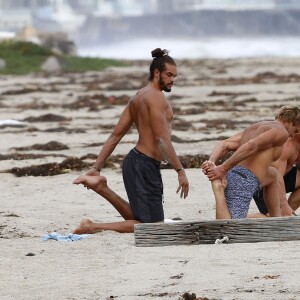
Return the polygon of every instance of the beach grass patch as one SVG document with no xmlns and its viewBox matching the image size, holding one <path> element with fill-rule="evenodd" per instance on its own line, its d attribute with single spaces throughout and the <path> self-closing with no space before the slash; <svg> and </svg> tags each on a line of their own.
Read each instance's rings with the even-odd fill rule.
<svg viewBox="0 0 300 300">
<path fill-rule="evenodd" d="M 41 72 L 41 66 L 49 56 L 56 56 L 61 64 L 62 68 L 62 72 L 75 72 L 96 71 L 100 71 L 111 66 L 125 66 L 129 63 L 119 60 L 98 58 L 63 55 L 58 55 L 49 49 L 45 47 L 29 42 L 9 40 L 5 40 L 0 43 L 0 58 L 5 61 L 5 67 L 0 70 L 0 74 L 22 75 Z"/>
<path fill-rule="evenodd" d="M 100 71 L 108 67 L 117 66 L 125 66 L 129 64 L 126 62 L 121 61 L 112 59 L 96 58 L 88 57 L 70 56 L 66 56 L 64 57 L 63 58 L 63 62 L 62 66 L 64 71 L 67 72 L 74 72 L 95 71 Z"/>
</svg>

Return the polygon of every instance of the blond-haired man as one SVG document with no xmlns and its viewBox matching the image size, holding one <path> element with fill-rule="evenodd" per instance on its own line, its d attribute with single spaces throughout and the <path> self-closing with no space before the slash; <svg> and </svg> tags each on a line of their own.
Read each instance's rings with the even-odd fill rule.
<svg viewBox="0 0 300 300">
<path fill-rule="evenodd" d="M 243 131 L 217 144 L 211 155 L 209 160 L 203 163 L 202 169 L 212 183 L 212 187 L 216 200 L 216 217 L 221 219 L 238 218 L 246 218 L 251 200 L 253 195 L 260 187 L 264 187 L 265 200 L 270 216 L 274 217 L 281 216 L 280 205 L 278 175 L 277 170 L 270 165 L 281 156 L 284 143 L 288 140 L 289 136 L 294 136 L 300 130 L 300 108 L 297 106 L 283 106 L 276 115 L 274 121 L 265 121 L 252 124 Z M 229 151 L 235 151 L 232 156 L 220 165 L 216 166 L 215 163 Z"/>
</svg>

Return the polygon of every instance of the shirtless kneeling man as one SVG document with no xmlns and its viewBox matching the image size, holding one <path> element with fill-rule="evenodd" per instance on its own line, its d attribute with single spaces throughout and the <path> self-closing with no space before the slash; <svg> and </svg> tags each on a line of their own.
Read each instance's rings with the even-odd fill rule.
<svg viewBox="0 0 300 300">
<path fill-rule="evenodd" d="M 203 163 L 202 168 L 203 171 L 211 182 L 216 201 L 216 219 L 231 219 L 246 218 L 253 195 L 259 188 L 264 187 L 265 202 L 271 217 L 280 217 L 281 213 L 280 209 L 279 188 L 277 170 L 270 165 L 279 158 L 284 144 L 290 136 L 294 136 L 299 131 L 300 125 L 300 108 L 297 106 L 283 106 L 276 115 L 274 121 L 266 121 L 255 123 L 251 125 L 243 131 L 228 139 L 222 141 L 217 144 L 212 153 L 209 160 Z M 233 155 L 220 165 L 216 166 L 215 163 L 226 154 L 231 151 L 235 151 Z"/>
</svg>

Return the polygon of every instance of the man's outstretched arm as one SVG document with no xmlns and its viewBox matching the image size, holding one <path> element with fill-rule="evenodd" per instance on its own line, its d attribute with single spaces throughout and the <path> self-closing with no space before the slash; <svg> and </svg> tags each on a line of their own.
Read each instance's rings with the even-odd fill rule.
<svg viewBox="0 0 300 300">
<path fill-rule="evenodd" d="M 113 131 L 108 138 L 102 147 L 96 160 L 92 167 L 84 174 L 89 175 L 99 175 L 99 173 L 103 167 L 107 159 L 111 154 L 124 135 L 127 133 L 133 123 L 133 120 L 131 116 L 129 108 L 129 103 L 125 108 L 120 117 L 118 122 Z"/>
<path fill-rule="evenodd" d="M 278 160 L 275 161 L 272 165 L 272 166 L 276 168 L 278 173 L 279 193 L 281 211 L 281 215 L 284 216 L 292 216 L 294 212 L 293 213 L 293 209 L 289 206 L 286 195 L 286 190 L 284 180 L 284 175 L 286 174 L 289 161 L 293 161 L 295 156 L 295 149 L 293 139 L 291 136 L 285 143 L 281 154 Z"/>
<path fill-rule="evenodd" d="M 244 131 L 241 131 L 229 138 L 221 141 L 217 143 L 217 144 L 213 150 L 208 161 L 205 161 L 202 165 L 202 170 L 204 174 L 206 174 L 208 169 L 212 167 L 211 163 L 216 164 L 218 160 L 219 160 L 225 156 L 225 155 L 231 151 L 235 151 L 238 149 L 243 132 Z"/>
<path fill-rule="evenodd" d="M 233 155 L 229 158 L 222 164 L 212 169 L 208 169 L 207 174 L 208 178 L 212 181 L 212 180 L 219 179 L 223 178 L 228 171 L 229 170 L 240 162 L 244 160 L 253 155 L 259 151 L 273 147 L 282 146 L 287 139 L 288 135 L 286 131 L 282 130 L 278 130 L 278 128 L 271 128 L 254 138 L 245 143 L 238 148 Z"/>
</svg>

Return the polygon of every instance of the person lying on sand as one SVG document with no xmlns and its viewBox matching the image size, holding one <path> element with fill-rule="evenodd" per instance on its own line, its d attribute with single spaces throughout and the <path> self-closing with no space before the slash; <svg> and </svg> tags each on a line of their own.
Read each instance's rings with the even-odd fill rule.
<svg viewBox="0 0 300 300">
<path fill-rule="evenodd" d="M 129 101 L 112 133 L 103 146 L 92 168 L 74 180 L 73 184 L 82 184 L 89 189 L 93 190 L 111 203 L 125 220 L 121 222 L 109 223 L 97 223 L 85 218 L 73 232 L 78 234 L 87 233 L 94 233 L 105 230 L 111 230 L 119 232 L 134 232 L 134 224 L 160 222 L 164 222 L 164 212 L 162 203 L 163 191 L 163 184 L 160 169 L 161 160 L 167 160 L 174 168 L 178 175 L 178 184 L 177 193 L 180 192 L 180 197 L 187 198 L 189 190 L 189 183 L 184 170 L 171 141 L 171 128 L 170 124 L 173 117 L 172 109 L 163 92 L 170 92 L 177 75 L 177 69 L 175 61 L 168 55 L 168 51 L 157 48 L 151 52 L 153 59 L 151 64 L 148 84 L 137 92 Z M 136 145 L 124 159 L 122 168 L 124 185 L 129 199 L 129 203 L 120 197 L 108 187 L 106 178 L 99 174 L 105 162 L 117 145 L 133 124 L 137 127 L 139 137 Z"/>
<path fill-rule="evenodd" d="M 272 165 L 278 170 L 279 191 L 281 211 L 281 216 L 290 216 L 295 215 L 295 210 L 299 209 L 300 203 L 300 135 L 298 132 L 294 137 L 290 137 L 284 145 L 283 150 L 278 160 L 276 160 Z M 260 212 L 260 214 L 252 214 L 248 217 L 264 217 L 269 216 L 267 207 L 264 200 L 264 196 L 263 189 L 260 189 L 254 193 L 253 197 Z M 287 199 L 286 193 L 291 193 Z"/>
<path fill-rule="evenodd" d="M 212 153 L 209 161 L 204 162 L 202 166 L 203 171 L 211 182 L 216 201 L 216 219 L 231 219 L 246 218 L 253 195 L 259 188 L 264 188 L 265 201 L 270 217 L 281 217 L 279 191 L 278 172 L 271 164 L 279 158 L 282 152 L 283 146 L 290 136 L 294 136 L 300 129 L 300 108 L 296 106 L 283 106 L 276 115 L 274 121 L 264 121 L 252 124 L 243 131 L 217 144 Z M 220 165 L 216 166 L 215 163 L 230 151 L 235 151 L 233 155 Z"/>
</svg>

